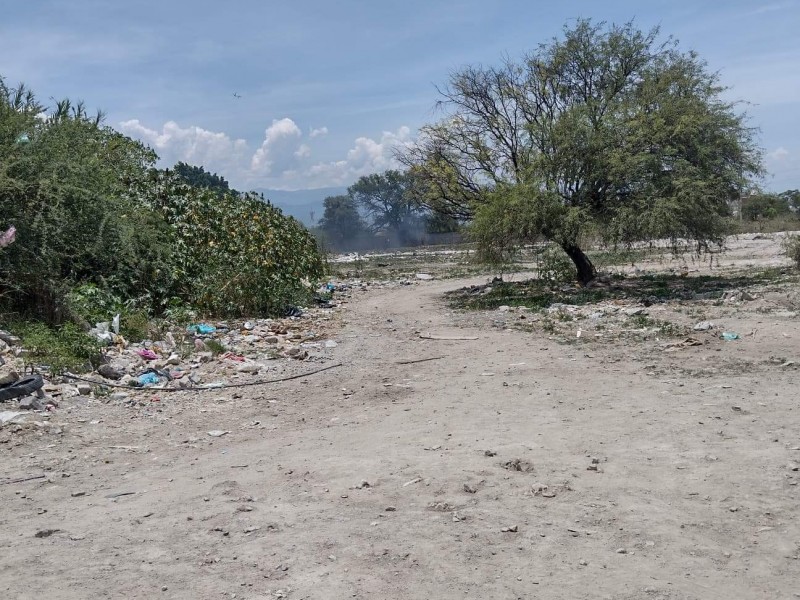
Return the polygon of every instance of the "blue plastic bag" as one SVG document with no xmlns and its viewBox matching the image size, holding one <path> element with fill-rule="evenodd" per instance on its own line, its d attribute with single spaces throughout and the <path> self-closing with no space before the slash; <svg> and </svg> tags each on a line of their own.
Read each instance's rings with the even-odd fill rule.
<svg viewBox="0 0 800 600">
<path fill-rule="evenodd" d="M 148 372 L 141 375 L 137 378 L 139 385 L 144 386 L 151 385 L 155 385 L 160 382 L 160 378 L 156 373 L 152 372 Z"/>
<path fill-rule="evenodd" d="M 216 327 L 208 324 L 204 324 L 200 324 L 190 325 L 187 330 L 194 333 L 207 335 L 216 332 Z"/>
</svg>

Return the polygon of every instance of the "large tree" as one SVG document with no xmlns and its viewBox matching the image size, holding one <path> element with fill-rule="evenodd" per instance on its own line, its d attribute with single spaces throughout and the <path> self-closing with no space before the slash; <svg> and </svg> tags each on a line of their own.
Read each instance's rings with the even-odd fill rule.
<svg viewBox="0 0 800 600">
<path fill-rule="evenodd" d="M 411 173 L 388 169 L 385 173 L 376 173 L 361 177 L 348 188 L 348 194 L 361 208 L 368 218 L 374 231 L 384 231 L 396 236 L 401 243 L 411 242 L 414 233 L 418 233 L 422 226 L 420 219 L 420 206 L 414 199 L 412 191 L 414 182 Z"/>
<path fill-rule="evenodd" d="M 354 199 L 348 195 L 327 196 L 324 200 L 324 213 L 319 226 L 325 236 L 325 240 L 338 250 L 348 249 L 354 246 L 367 230 L 366 226 L 359 212 Z"/>
<path fill-rule="evenodd" d="M 574 262 L 579 280 L 587 284 L 597 274 L 582 245 L 589 235 L 615 244 L 661 238 L 694 240 L 700 249 L 721 241 L 726 232 L 729 202 L 737 198 L 751 176 L 761 173 L 761 158 L 751 130 L 735 105 L 721 97 L 725 89 L 695 52 L 681 52 L 673 40 L 658 42 L 659 31 L 641 32 L 631 23 L 620 26 L 581 20 L 516 63 L 510 59 L 496 67 L 468 67 L 454 73 L 441 91 L 446 118 L 422 128 L 419 143 L 401 157 L 426 184 L 426 203 L 433 209 L 461 218 L 473 219 L 480 243 L 487 251 L 543 237 L 558 244 Z"/>
</svg>

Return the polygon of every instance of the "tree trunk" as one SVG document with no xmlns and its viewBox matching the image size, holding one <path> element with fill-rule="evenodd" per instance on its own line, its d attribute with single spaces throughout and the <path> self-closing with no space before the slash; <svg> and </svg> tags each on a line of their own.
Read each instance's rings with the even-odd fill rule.
<svg viewBox="0 0 800 600">
<path fill-rule="evenodd" d="M 581 285 L 586 285 L 595 278 L 597 273 L 595 268 L 588 256 L 576 245 L 572 244 L 562 244 L 561 246 L 564 251 L 574 263 L 577 271 L 577 277 Z"/>
</svg>

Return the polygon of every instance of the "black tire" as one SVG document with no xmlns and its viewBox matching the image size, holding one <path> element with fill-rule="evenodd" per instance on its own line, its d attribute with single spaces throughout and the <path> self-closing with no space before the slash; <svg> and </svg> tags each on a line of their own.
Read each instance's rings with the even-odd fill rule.
<svg viewBox="0 0 800 600">
<path fill-rule="evenodd" d="M 43 387 L 44 383 L 41 375 L 32 375 L 20 379 L 14 382 L 0 388 L 0 401 L 5 401 L 35 393 L 38 390 Z"/>
</svg>

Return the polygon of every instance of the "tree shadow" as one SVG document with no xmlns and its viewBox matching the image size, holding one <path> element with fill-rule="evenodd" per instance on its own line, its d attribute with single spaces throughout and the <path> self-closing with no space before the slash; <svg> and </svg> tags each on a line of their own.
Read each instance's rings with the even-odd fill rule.
<svg viewBox="0 0 800 600">
<path fill-rule="evenodd" d="M 672 301 L 718 300 L 735 291 L 746 291 L 752 287 L 785 281 L 791 278 L 788 269 L 774 268 L 742 274 L 683 276 L 675 274 L 656 274 L 631 277 L 615 276 L 599 284 L 582 287 L 572 284 L 555 285 L 534 279 L 518 282 L 495 282 L 481 286 L 471 286 L 450 292 L 447 296 L 454 307 L 477 310 L 497 308 L 501 306 L 524 306 L 534 309 L 543 309 L 558 303 L 573 305 L 582 305 L 611 300 L 624 300 L 642 303 L 647 306 Z"/>
</svg>

